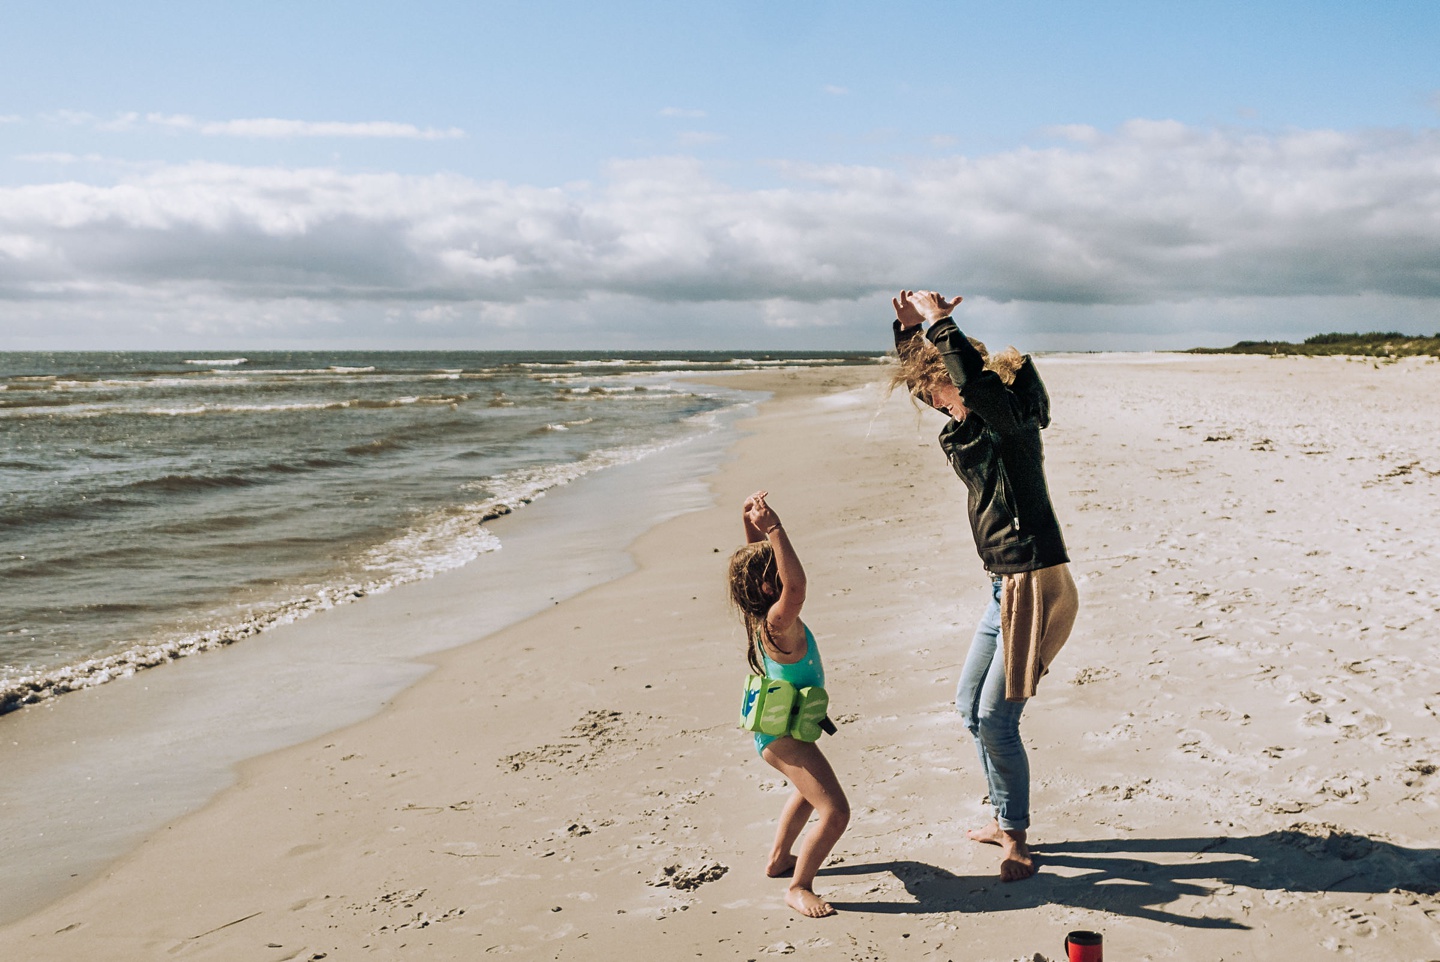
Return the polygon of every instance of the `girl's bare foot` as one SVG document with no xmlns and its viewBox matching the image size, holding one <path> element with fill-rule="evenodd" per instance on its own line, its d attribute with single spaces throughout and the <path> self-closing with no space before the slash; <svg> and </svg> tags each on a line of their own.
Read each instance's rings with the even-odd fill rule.
<svg viewBox="0 0 1440 962">
<path fill-rule="evenodd" d="M 813 918 L 821 918 L 836 914 L 835 909 L 829 904 L 809 889 L 792 886 L 787 891 L 785 899 L 787 904 L 799 914 Z"/>
<path fill-rule="evenodd" d="M 792 875 L 798 860 L 795 855 L 787 853 L 786 855 L 778 857 L 772 857 L 766 869 L 767 876 L 774 878 L 788 877 Z"/>
</svg>

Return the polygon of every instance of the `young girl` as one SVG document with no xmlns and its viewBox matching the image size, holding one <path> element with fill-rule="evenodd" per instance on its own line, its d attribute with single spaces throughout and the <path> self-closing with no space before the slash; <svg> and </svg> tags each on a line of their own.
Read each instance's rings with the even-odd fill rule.
<svg viewBox="0 0 1440 962">
<path fill-rule="evenodd" d="M 805 598 L 807 578 L 777 514 L 765 503 L 768 492 L 761 490 L 746 500 L 742 509 L 747 545 L 734 553 L 730 561 L 729 582 L 732 601 L 741 614 L 749 640 L 748 661 L 755 674 L 787 681 L 797 687 L 824 686 L 824 674 L 814 636 L 799 617 Z M 814 876 L 849 823 L 849 804 L 832 768 L 817 745 L 787 736 L 756 735 L 756 751 L 796 788 L 783 807 L 766 872 L 773 879 L 794 873 L 786 897 L 787 904 L 802 915 L 818 918 L 834 914 L 835 909 L 813 892 Z M 813 812 L 819 817 L 794 855 L 792 849 Z"/>
</svg>

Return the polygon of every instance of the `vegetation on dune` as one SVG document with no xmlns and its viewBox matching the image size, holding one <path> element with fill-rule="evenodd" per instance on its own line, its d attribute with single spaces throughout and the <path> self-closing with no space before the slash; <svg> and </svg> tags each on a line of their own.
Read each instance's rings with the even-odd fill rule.
<svg viewBox="0 0 1440 962">
<path fill-rule="evenodd" d="M 1345 355 L 1375 357 L 1434 356 L 1440 359 L 1440 332 L 1430 337 L 1408 335 L 1396 332 L 1346 333 L 1333 332 L 1313 335 L 1299 344 L 1281 341 L 1264 341 L 1242 340 L 1230 347 L 1214 348 L 1192 348 L 1186 353 L 1207 354 L 1255 354 L 1278 355 Z"/>
</svg>

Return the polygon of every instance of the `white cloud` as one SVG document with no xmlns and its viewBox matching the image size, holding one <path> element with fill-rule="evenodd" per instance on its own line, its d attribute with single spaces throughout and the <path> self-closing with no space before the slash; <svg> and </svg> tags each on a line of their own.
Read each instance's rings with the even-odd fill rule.
<svg viewBox="0 0 1440 962">
<path fill-rule="evenodd" d="M 107 119 L 82 111 L 64 110 L 42 115 L 42 120 L 67 126 L 83 126 L 106 132 L 129 132 L 146 125 L 210 136 L 263 139 L 318 138 L 354 138 L 439 140 L 464 138 L 466 132 L 456 127 L 443 128 L 419 127 L 412 124 L 383 121 L 356 122 L 310 121 L 275 118 L 256 118 L 210 121 L 182 114 L 123 112 Z M 17 117 L 0 119 L 19 121 Z"/>
<path fill-rule="evenodd" d="M 671 107 L 666 107 L 659 111 L 659 116 L 668 118 L 699 119 L 705 118 L 707 115 L 706 111 L 698 109 Z"/>
<path fill-rule="evenodd" d="M 22 119 L 19 115 L 0 115 L 0 124 L 20 123 Z"/>
<path fill-rule="evenodd" d="M 1166 328 L 1183 304 L 1225 304 L 1235 324 L 1248 323 L 1245 305 L 1371 303 L 1433 317 L 1440 287 L 1440 133 L 1299 131 L 1269 135 L 1139 121 L 1062 146 L 944 159 L 904 168 L 790 165 L 788 187 L 759 190 L 732 186 L 714 178 L 693 158 L 663 158 L 615 164 L 601 184 L 550 188 L 477 181 L 456 175 L 349 174 L 327 169 L 254 168 L 201 164 L 158 168 L 106 187 L 69 182 L 0 188 L 0 300 L 58 314 L 87 302 L 144 314 L 145 305 L 208 304 L 267 304 L 270 317 L 298 305 L 386 304 L 434 327 L 452 315 L 421 313 L 437 305 L 467 305 L 461 316 L 505 322 L 531 303 L 641 303 L 694 311 L 705 305 L 742 305 L 762 324 L 798 328 L 852 313 L 835 306 L 872 300 L 884 311 L 889 291 L 907 285 L 959 290 L 983 317 L 1012 318 L 1010 304 L 1032 319 L 1104 333 L 1112 322 Z"/>
<path fill-rule="evenodd" d="M 40 115 L 41 120 L 50 123 L 67 126 L 92 126 L 100 122 L 100 118 L 87 112 L 64 109 Z"/>
<path fill-rule="evenodd" d="M 97 121 L 95 125 L 96 129 L 108 132 L 126 132 L 134 129 L 139 125 L 140 117 L 137 112 L 127 112 L 119 114 L 107 121 Z"/>
<path fill-rule="evenodd" d="M 724 142 L 727 138 L 719 133 L 704 131 L 686 131 L 676 135 L 677 142 L 683 146 L 702 146 L 710 144 Z"/>
<path fill-rule="evenodd" d="M 20 162 L 29 163 L 62 164 L 71 164 L 80 162 L 86 159 L 78 155 L 65 152 L 43 152 L 28 154 L 16 155 L 14 159 Z"/>
<path fill-rule="evenodd" d="M 276 139 L 309 137 L 332 138 L 390 138 L 428 140 L 455 139 L 464 137 L 464 131 L 458 128 L 419 128 L 411 124 L 378 121 L 357 123 L 304 121 L 274 118 L 258 118 L 221 121 L 202 121 L 186 115 L 167 115 L 152 113 L 145 117 L 150 124 L 197 132 L 203 135 L 264 139 Z"/>
<path fill-rule="evenodd" d="M 1053 139 L 1088 145 L 1098 143 L 1102 138 L 1101 132 L 1093 126 L 1081 124 L 1053 125 L 1043 129 L 1041 134 Z"/>
<path fill-rule="evenodd" d="M 827 84 L 822 87 L 823 92 L 835 96 L 841 96 L 848 95 L 851 91 L 847 88 L 842 86 Z"/>
</svg>

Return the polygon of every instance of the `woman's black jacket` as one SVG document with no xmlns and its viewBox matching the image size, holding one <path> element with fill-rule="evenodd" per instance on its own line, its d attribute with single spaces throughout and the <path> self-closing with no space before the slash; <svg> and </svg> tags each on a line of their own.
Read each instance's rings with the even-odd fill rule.
<svg viewBox="0 0 1440 962">
<path fill-rule="evenodd" d="M 984 359 L 950 318 L 932 324 L 926 336 L 936 345 L 969 413 L 963 422 L 951 418 L 939 435 L 940 445 L 968 490 L 968 514 L 979 556 L 990 573 L 1000 575 L 1034 570 L 1069 562 L 1064 540 L 1050 501 L 1043 466 L 1041 430 L 1049 425 L 1049 397 L 1029 355 L 1008 387 L 995 372 L 984 369 Z M 901 329 L 897 321 L 894 326 L 897 350 L 921 332 L 919 327 Z"/>
</svg>

